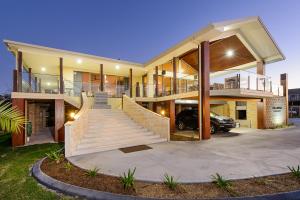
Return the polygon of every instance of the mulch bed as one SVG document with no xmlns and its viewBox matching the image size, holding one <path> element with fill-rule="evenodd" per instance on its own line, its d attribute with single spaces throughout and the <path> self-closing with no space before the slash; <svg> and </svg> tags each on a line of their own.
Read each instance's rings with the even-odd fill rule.
<svg viewBox="0 0 300 200">
<path fill-rule="evenodd" d="M 54 161 L 47 158 L 44 161 L 41 166 L 41 170 L 48 175 L 58 180 L 74 185 L 86 188 L 113 193 L 140 196 L 142 197 L 179 199 L 212 198 L 217 198 L 233 196 L 251 196 L 292 191 L 300 189 L 300 179 L 296 178 L 289 173 L 280 175 L 269 176 L 247 179 L 231 181 L 232 186 L 229 191 L 219 188 L 213 183 L 183 184 L 179 184 L 174 191 L 169 189 L 167 186 L 162 183 L 150 183 L 139 181 L 135 181 L 135 188 L 127 191 L 123 189 L 119 178 L 103 174 L 101 174 L 101 169 L 95 177 L 91 177 L 87 175 L 87 171 L 72 165 L 71 170 L 67 170 L 65 166 L 68 161 L 64 160 L 58 164 Z"/>
</svg>

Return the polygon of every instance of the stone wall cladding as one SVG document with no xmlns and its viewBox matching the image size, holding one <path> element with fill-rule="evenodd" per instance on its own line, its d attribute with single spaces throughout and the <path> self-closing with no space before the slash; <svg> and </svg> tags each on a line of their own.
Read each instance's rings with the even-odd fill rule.
<svg viewBox="0 0 300 200">
<path fill-rule="evenodd" d="M 273 97 L 271 98 L 266 98 L 265 109 L 265 124 L 266 128 L 276 128 L 274 127 L 285 125 L 286 121 L 286 108 L 287 110 L 286 98 L 284 97 Z"/>
<path fill-rule="evenodd" d="M 137 123 L 151 131 L 156 134 L 160 135 L 161 138 L 166 138 L 169 142 L 170 138 L 170 119 L 162 116 L 145 108 L 141 106 L 131 99 L 125 95 L 123 97 L 123 111 L 131 118 Z"/>
</svg>

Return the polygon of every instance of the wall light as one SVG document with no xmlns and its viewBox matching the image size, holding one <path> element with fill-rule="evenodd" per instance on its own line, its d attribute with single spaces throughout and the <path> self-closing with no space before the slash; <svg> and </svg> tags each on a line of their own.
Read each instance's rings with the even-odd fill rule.
<svg viewBox="0 0 300 200">
<path fill-rule="evenodd" d="M 117 70 L 121 68 L 119 67 L 121 66 L 117 65 L 115 67 Z"/>
<path fill-rule="evenodd" d="M 47 85 L 50 86 L 52 84 L 49 82 L 47 82 Z"/>
<path fill-rule="evenodd" d="M 234 55 L 234 51 L 232 50 L 227 50 L 226 53 L 227 58 L 228 57 L 232 57 Z"/>
<path fill-rule="evenodd" d="M 69 115 L 71 119 L 74 119 L 75 117 L 75 112 L 71 112 Z"/>
<path fill-rule="evenodd" d="M 165 110 L 161 110 L 160 113 L 160 114 L 164 116 L 165 114 Z"/>
<path fill-rule="evenodd" d="M 77 61 L 77 64 L 81 64 L 82 62 L 82 60 L 81 59 L 77 59 L 76 63 Z"/>
<path fill-rule="evenodd" d="M 45 72 L 46 70 L 46 68 L 45 67 L 41 67 L 41 71 Z"/>
</svg>

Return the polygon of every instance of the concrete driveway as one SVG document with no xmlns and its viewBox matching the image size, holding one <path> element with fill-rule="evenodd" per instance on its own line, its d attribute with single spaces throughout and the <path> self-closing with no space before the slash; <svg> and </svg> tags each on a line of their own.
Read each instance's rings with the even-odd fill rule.
<svg viewBox="0 0 300 200">
<path fill-rule="evenodd" d="M 86 169 L 90 169 L 96 167 L 102 172 L 107 174 L 119 176 L 125 172 L 130 168 L 136 167 L 136 179 L 140 180 L 155 181 L 162 181 L 163 175 L 167 173 L 176 177 L 179 182 L 204 182 L 211 181 L 211 175 L 217 172 L 229 179 L 237 179 L 283 173 L 288 172 L 287 166 L 291 166 L 300 165 L 300 121 L 296 120 L 296 127 L 286 129 L 276 130 L 233 129 L 231 134 L 227 135 L 221 134 L 215 136 L 210 140 L 199 142 L 172 142 L 149 145 L 154 149 L 130 153 L 124 153 L 118 150 L 72 157 L 70 161 L 76 165 Z"/>
</svg>

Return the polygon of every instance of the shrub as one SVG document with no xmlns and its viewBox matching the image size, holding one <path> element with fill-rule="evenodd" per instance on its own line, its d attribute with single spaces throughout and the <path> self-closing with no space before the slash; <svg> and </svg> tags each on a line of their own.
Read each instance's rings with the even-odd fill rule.
<svg viewBox="0 0 300 200">
<path fill-rule="evenodd" d="M 230 181 L 227 180 L 220 175 L 221 174 L 216 173 L 216 175 L 212 175 L 213 184 L 214 182 L 219 188 L 223 189 L 228 190 L 231 185 Z"/>
<path fill-rule="evenodd" d="M 47 157 L 51 160 L 55 161 L 57 164 L 60 163 L 61 159 L 62 161 L 62 154 L 57 151 L 51 151 L 50 153 L 46 153 Z"/>
<path fill-rule="evenodd" d="M 133 171 L 130 170 L 132 169 L 128 169 L 128 171 L 126 175 L 124 171 L 123 177 L 122 175 L 121 177 L 121 182 L 123 186 L 124 189 L 126 190 L 130 188 L 134 188 L 134 180 L 135 180 L 134 176 L 136 169 L 135 167 Z"/>
<path fill-rule="evenodd" d="M 95 167 L 94 169 L 91 169 L 87 171 L 87 175 L 91 177 L 95 177 L 97 174 L 99 170 L 99 169 Z"/>
<path fill-rule="evenodd" d="M 173 176 L 168 176 L 170 175 L 166 174 L 164 176 L 164 184 L 168 186 L 170 188 L 168 189 L 174 190 L 175 190 L 175 189 L 178 184 L 175 180 Z"/>
<path fill-rule="evenodd" d="M 294 177 L 299 178 L 300 178 L 300 167 L 298 164 L 297 168 L 291 167 L 288 166 L 289 169 Z"/>
<path fill-rule="evenodd" d="M 66 162 L 68 163 L 65 163 L 64 167 L 66 170 L 67 171 L 71 171 L 72 167 L 73 167 L 71 163 L 70 162 Z"/>
</svg>

